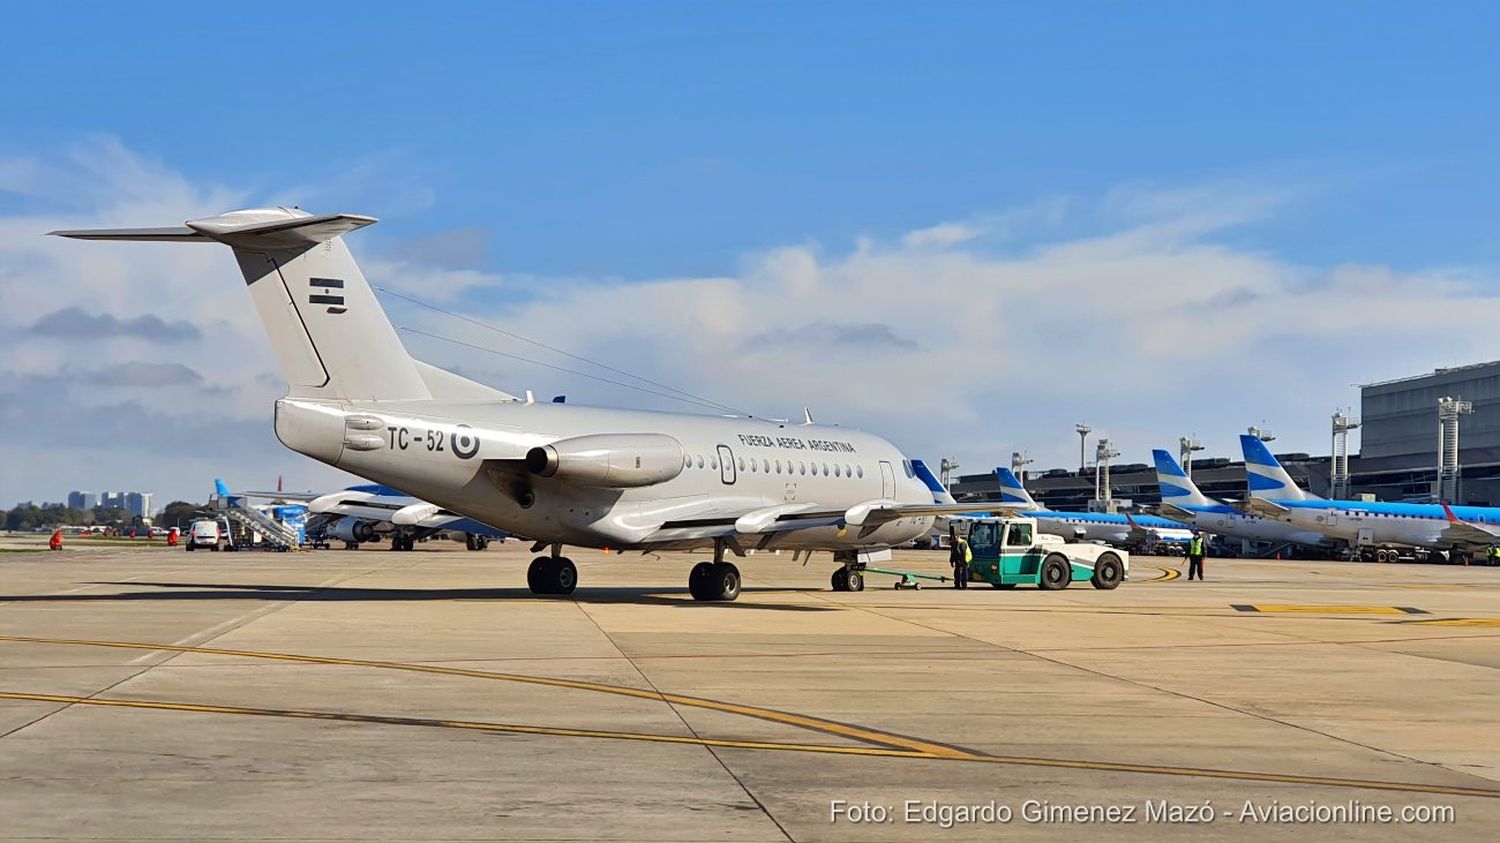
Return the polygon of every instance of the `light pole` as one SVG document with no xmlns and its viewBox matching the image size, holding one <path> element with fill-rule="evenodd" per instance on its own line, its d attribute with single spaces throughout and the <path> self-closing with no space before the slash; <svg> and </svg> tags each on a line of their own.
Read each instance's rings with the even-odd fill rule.
<svg viewBox="0 0 1500 843">
<path fill-rule="evenodd" d="M 1012 471 L 1017 477 L 1020 482 L 1024 484 L 1026 479 L 1025 472 L 1025 466 L 1035 461 L 1027 457 L 1021 452 L 1017 451 L 1012 453 L 1011 458 L 1011 467 Z"/>
<path fill-rule="evenodd" d="M 1347 499 L 1350 493 L 1350 480 L 1348 442 L 1348 431 L 1359 428 L 1360 421 L 1349 417 L 1341 411 L 1336 411 L 1332 417 L 1332 439 L 1330 479 L 1330 496 L 1335 499 Z"/>
<path fill-rule="evenodd" d="M 1180 437 L 1179 441 L 1182 466 L 1186 475 L 1191 478 L 1192 472 L 1192 453 L 1206 449 L 1201 443 L 1194 438 L 1190 437 Z"/>
<path fill-rule="evenodd" d="M 1080 436 L 1080 477 L 1086 470 L 1087 465 L 1086 458 L 1086 442 L 1088 435 L 1092 432 L 1092 428 L 1084 423 L 1075 424 L 1075 430 Z"/>
</svg>

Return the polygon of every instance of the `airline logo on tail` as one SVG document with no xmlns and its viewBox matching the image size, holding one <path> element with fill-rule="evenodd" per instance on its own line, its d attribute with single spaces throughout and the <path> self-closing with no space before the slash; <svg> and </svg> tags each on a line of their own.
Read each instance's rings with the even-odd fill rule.
<svg viewBox="0 0 1500 843">
<path fill-rule="evenodd" d="M 1248 488 L 1251 496 L 1271 500 L 1302 500 L 1312 497 L 1299 488 L 1277 459 L 1273 456 L 1262 441 L 1254 435 L 1242 434 L 1240 438 L 1246 466 Z"/>
<path fill-rule="evenodd" d="M 932 493 L 935 504 L 951 504 L 956 502 L 950 493 L 943 486 L 923 461 L 914 458 L 911 462 L 916 475 Z"/>
<path fill-rule="evenodd" d="M 1206 506 L 1212 503 L 1203 495 L 1173 456 L 1167 451 L 1160 449 L 1153 449 L 1153 456 L 1162 502 L 1182 506 Z"/>
<path fill-rule="evenodd" d="M 1010 469 L 1002 467 L 996 467 L 995 472 L 1001 491 L 1001 501 L 1005 503 L 1014 503 L 1040 509 L 1040 507 Z"/>
</svg>

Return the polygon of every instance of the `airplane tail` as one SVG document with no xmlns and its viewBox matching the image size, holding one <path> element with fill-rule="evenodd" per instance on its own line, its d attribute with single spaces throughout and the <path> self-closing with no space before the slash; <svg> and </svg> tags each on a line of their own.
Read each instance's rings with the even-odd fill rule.
<svg viewBox="0 0 1500 843">
<path fill-rule="evenodd" d="M 1241 434 L 1240 439 L 1246 465 L 1248 489 L 1251 497 L 1273 500 L 1302 500 L 1315 497 L 1299 488 L 1289 474 L 1259 438 L 1253 435 Z"/>
<path fill-rule="evenodd" d="M 1182 507 L 1207 506 L 1213 503 L 1198 488 L 1171 454 L 1164 450 L 1156 449 L 1152 451 L 1162 503 Z"/>
<path fill-rule="evenodd" d="M 296 208 L 272 207 L 229 212 L 220 216 L 189 221 L 181 228 L 79 230 L 50 232 L 74 239 L 222 243 L 232 248 L 293 397 L 328 398 L 355 401 L 417 400 L 431 398 L 435 389 L 449 397 L 504 399 L 510 396 L 411 359 L 341 236 L 377 221 L 373 217 L 342 214 L 315 216 Z"/>
<path fill-rule="evenodd" d="M 1032 508 L 1040 509 L 1040 507 L 1011 470 L 1003 467 L 996 467 L 995 472 L 1001 491 L 1001 502 L 1020 504 Z"/>
<path fill-rule="evenodd" d="M 936 477 L 926 465 L 920 460 L 911 460 L 916 475 L 931 490 L 935 504 L 955 504 L 955 500 L 946 488 L 944 488 Z"/>
</svg>

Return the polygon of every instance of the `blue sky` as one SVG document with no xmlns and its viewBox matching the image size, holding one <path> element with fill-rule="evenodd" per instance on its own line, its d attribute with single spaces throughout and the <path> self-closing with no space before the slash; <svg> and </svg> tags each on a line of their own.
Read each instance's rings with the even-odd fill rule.
<svg viewBox="0 0 1500 843">
<path fill-rule="evenodd" d="M 1484 316 L 1500 259 L 1499 53 L 1500 13 L 1487 4 L 1141 4 L 611 3 L 451 6 L 414 16 L 395 3 L 223 9 L 199 5 L 54 9 L 36 3 L 8 9 L 0 91 L 0 214 L 12 222 L 97 219 L 139 205 L 153 182 L 174 186 L 161 212 L 222 210 L 213 201 L 286 202 L 382 217 L 354 246 L 445 289 L 446 303 L 515 326 L 548 324 L 549 313 L 614 296 L 670 308 L 676 279 L 730 279 L 735 302 L 788 289 L 787 261 L 812 260 L 836 303 L 863 295 L 855 270 L 891 280 L 868 312 L 846 321 L 822 311 L 723 340 L 743 349 L 781 329 L 870 337 L 889 327 L 899 346 L 932 352 L 931 365 L 987 347 L 929 337 L 1017 265 L 1050 279 L 1082 249 L 1098 259 L 1089 285 L 1161 283 L 1159 308 L 1121 312 L 1121 318 L 1160 319 L 1199 271 L 1247 274 L 1222 300 L 1275 303 L 1225 356 L 1274 345 L 1294 367 L 1302 354 L 1362 356 L 1287 375 L 1315 391 L 1305 417 L 1278 419 L 1277 389 L 1193 418 L 1055 393 L 1056 417 L 992 397 L 937 421 L 904 418 L 808 385 L 781 395 L 775 382 L 726 385 L 684 361 L 678 348 L 637 343 L 625 357 L 649 376 L 750 403 L 828 401 L 854 424 L 886 424 L 931 459 L 950 445 L 980 466 L 1027 447 L 1066 465 L 1069 436 L 1045 434 L 1067 417 L 1119 418 L 1120 436 L 1172 440 L 1189 425 L 1225 431 L 1216 452 L 1231 452 L 1234 432 L 1261 417 L 1295 437 L 1288 450 L 1324 449 L 1327 410 L 1355 399 L 1347 385 L 1497 355 L 1481 343 L 1439 335 L 1409 353 L 1360 346 L 1358 325 L 1346 325 L 1343 345 L 1306 341 L 1345 278 L 1374 315 L 1408 305 L 1409 285 L 1435 284 Z M 12 301 L 0 337 L 12 349 L 9 388 L 86 364 L 48 350 L 33 329 L 46 312 L 2 287 Z M 1020 361 L 1035 369 L 1115 358 L 1143 385 L 1185 369 L 1166 352 L 1121 356 L 1120 351 L 1153 343 L 1132 333 L 1100 341 L 1061 361 L 1043 349 Z M 929 297 L 925 282 L 961 256 L 976 285 Z M 0 241 L 0 284 L 44 260 L 14 233 L 9 259 Z M 572 337 L 563 323 L 540 340 L 610 355 L 609 332 Z M 1204 362 L 1194 388 L 1214 390 L 1223 379 L 1280 373 Z M 1180 278 L 1138 277 L 1114 265 L 1168 273 L 1180 255 L 1231 264 L 1192 263 Z M 1067 307 L 997 315 L 997 319 L 1070 321 Z M 0 500 L 56 495 L 14 480 L 0 488 Z M 166 366 L 181 350 L 151 346 L 139 359 Z M 1127 255 L 1100 247 L 1123 239 L 1150 247 Z M 906 388 L 917 394 L 938 385 L 915 370 Z M 227 418 L 248 425 L 265 412 L 247 406 Z M 1191 337 L 1201 311 L 1183 307 L 1179 315 Z M 1210 352 L 1227 341 L 1213 330 L 1198 341 Z M 532 373 L 539 389 L 575 390 Z M 296 455 L 278 454 L 279 468 L 298 470 Z M 118 303 L 122 319 L 149 311 Z"/>
</svg>

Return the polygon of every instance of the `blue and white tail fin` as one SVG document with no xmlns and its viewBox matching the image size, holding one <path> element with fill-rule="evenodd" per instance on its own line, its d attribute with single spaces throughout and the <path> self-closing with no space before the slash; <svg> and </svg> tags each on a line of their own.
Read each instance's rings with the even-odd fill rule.
<svg viewBox="0 0 1500 843">
<path fill-rule="evenodd" d="M 1315 499 L 1316 497 L 1298 487 L 1290 475 L 1259 438 L 1253 435 L 1241 434 L 1240 439 L 1246 466 L 1248 491 L 1251 497 L 1269 500 L 1296 500 Z"/>
<path fill-rule="evenodd" d="M 1211 506 L 1213 502 L 1201 492 L 1174 457 L 1168 451 L 1156 449 L 1152 451 L 1162 503 L 1184 508 Z"/>
<path fill-rule="evenodd" d="M 371 217 L 342 214 L 315 216 L 296 208 L 271 207 L 230 212 L 220 216 L 190 221 L 178 228 L 54 231 L 55 235 L 78 239 L 220 243 L 231 246 L 293 397 L 361 401 L 420 400 L 439 396 L 500 401 L 512 397 L 414 360 L 408 354 L 341 236 L 377 221 Z"/>
<path fill-rule="evenodd" d="M 911 461 L 915 473 L 929 489 L 932 493 L 935 504 L 952 504 L 957 503 L 948 490 L 944 488 L 936 477 L 931 471 L 921 460 L 913 459 Z"/>
<path fill-rule="evenodd" d="M 1019 504 L 1036 510 L 1041 508 L 1010 469 L 1002 467 L 996 467 L 995 472 L 1001 491 L 1001 502 Z"/>
</svg>

